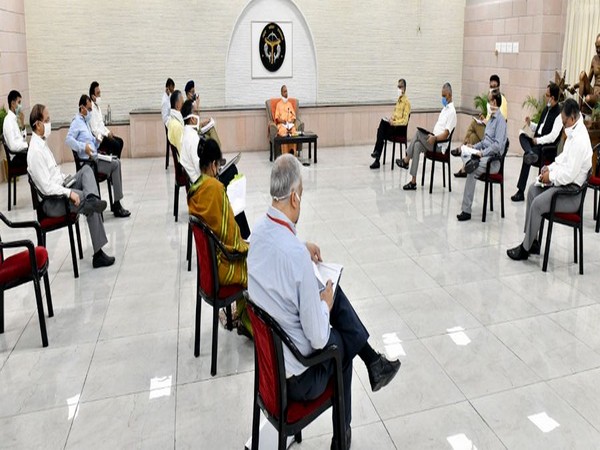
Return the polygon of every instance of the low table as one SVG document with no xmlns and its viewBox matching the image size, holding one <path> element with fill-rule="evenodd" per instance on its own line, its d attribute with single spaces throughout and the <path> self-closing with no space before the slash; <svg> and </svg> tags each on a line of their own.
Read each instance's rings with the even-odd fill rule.
<svg viewBox="0 0 600 450">
<path fill-rule="evenodd" d="M 274 147 L 271 152 L 270 157 L 270 161 L 273 161 L 274 157 L 274 154 L 281 154 L 281 144 L 293 144 L 308 143 L 308 157 L 309 162 L 312 154 L 312 146 L 314 143 L 314 163 L 317 164 L 317 142 L 318 136 L 314 133 L 310 131 L 305 131 L 302 135 L 290 136 L 276 136 L 274 140 Z"/>
</svg>

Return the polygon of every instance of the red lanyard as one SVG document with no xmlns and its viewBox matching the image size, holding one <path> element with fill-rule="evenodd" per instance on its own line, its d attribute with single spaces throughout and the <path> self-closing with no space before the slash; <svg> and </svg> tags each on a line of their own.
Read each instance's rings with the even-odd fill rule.
<svg viewBox="0 0 600 450">
<path fill-rule="evenodd" d="M 287 228 L 295 235 L 295 233 L 292 227 L 286 222 L 282 220 L 275 218 L 268 214 L 267 213 L 267 217 L 274 222 Z"/>
</svg>

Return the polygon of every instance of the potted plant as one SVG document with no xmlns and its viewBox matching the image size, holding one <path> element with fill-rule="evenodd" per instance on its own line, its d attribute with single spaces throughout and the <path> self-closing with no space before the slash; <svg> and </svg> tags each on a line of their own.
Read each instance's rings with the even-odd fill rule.
<svg viewBox="0 0 600 450">
<path fill-rule="evenodd" d="M 487 110 L 488 96 L 486 92 L 482 94 L 474 97 L 474 107 L 480 111 L 480 112 L 483 116 L 487 116 Z"/>
<path fill-rule="evenodd" d="M 4 107 L 0 108 L 0 135 L 2 135 L 3 125 L 4 120 L 7 114 L 7 111 L 5 107 L 3 106 Z"/>
<path fill-rule="evenodd" d="M 543 99 L 538 99 L 532 96 L 528 96 L 522 104 L 522 108 L 527 108 L 534 111 L 530 118 L 532 122 L 539 123 L 545 104 Z"/>
</svg>

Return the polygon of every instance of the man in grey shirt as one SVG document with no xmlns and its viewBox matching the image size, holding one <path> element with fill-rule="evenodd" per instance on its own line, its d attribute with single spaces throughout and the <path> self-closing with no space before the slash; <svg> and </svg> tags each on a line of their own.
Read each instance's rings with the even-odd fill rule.
<svg viewBox="0 0 600 450">
<path fill-rule="evenodd" d="M 499 90 L 492 90 L 488 95 L 488 108 L 491 112 L 491 116 L 486 125 L 485 130 L 484 139 L 476 144 L 472 147 L 463 146 L 462 151 L 461 149 L 451 150 L 454 156 L 461 156 L 465 165 L 465 171 L 467 174 L 463 196 L 462 207 L 461 213 L 457 215 L 458 221 L 466 221 L 471 219 L 471 210 L 476 184 L 476 178 L 485 173 L 489 158 L 493 156 L 500 156 L 503 152 L 505 148 L 507 140 L 507 126 L 505 118 L 499 111 L 502 101 L 502 96 Z M 492 174 L 496 173 L 500 170 L 501 162 L 498 160 L 492 162 L 490 172 Z"/>
<path fill-rule="evenodd" d="M 272 169 L 270 191 L 273 201 L 265 216 L 258 222 L 253 231 L 248 256 L 248 289 L 251 299 L 273 317 L 290 337 L 303 355 L 308 355 L 331 344 L 336 344 L 342 350 L 342 355 L 346 433 L 345 439 L 349 447 L 350 441 L 352 360 L 357 354 L 366 365 L 372 390 L 377 391 L 389 383 L 395 376 L 400 366 L 400 360 L 391 361 L 375 351 L 367 342 L 369 335 L 339 285 L 334 295 L 331 279 L 327 283 L 326 288 L 320 292 L 312 263 L 321 260 L 319 247 L 312 243 L 303 243 L 296 235 L 296 224 L 299 218 L 302 192 L 301 164 L 291 155 L 283 155 L 276 160 Z M 291 399 L 298 401 L 313 400 L 324 392 L 334 369 L 332 361 L 306 369 L 284 345 L 284 355 L 288 394 Z"/>
</svg>

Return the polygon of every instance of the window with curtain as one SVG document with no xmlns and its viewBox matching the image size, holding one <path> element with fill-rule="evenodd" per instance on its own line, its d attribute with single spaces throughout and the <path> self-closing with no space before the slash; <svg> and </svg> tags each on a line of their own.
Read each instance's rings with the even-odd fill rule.
<svg viewBox="0 0 600 450">
<path fill-rule="evenodd" d="M 568 4 L 565 35 L 563 50 L 562 65 L 563 70 L 566 70 L 566 82 L 572 85 L 578 82 L 580 72 L 584 70 L 589 73 L 592 57 L 596 54 L 595 45 L 596 38 L 600 32 L 600 2 L 597 0 L 570 0 Z"/>
</svg>

